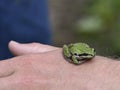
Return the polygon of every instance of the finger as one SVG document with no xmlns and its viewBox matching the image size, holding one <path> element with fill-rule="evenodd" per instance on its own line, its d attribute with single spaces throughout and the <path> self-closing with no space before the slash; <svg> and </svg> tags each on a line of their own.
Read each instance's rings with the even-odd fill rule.
<svg viewBox="0 0 120 90">
<path fill-rule="evenodd" d="M 10 60 L 3 60 L 5 61 L 0 61 L 0 78 L 4 78 L 10 76 L 15 73 L 15 69 Z"/>
<path fill-rule="evenodd" d="M 49 46 L 50 45 L 45 45 L 37 43 L 21 44 L 14 41 L 10 41 L 8 46 L 9 48 L 9 49 L 13 55 L 23 55 L 27 54 L 40 53 L 46 52 L 58 49 L 57 47 Z"/>
</svg>

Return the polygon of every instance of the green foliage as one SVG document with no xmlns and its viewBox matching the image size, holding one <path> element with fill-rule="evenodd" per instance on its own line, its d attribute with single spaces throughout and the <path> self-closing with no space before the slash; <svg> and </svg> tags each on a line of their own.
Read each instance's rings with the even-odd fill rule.
<svg viewBox="0 0 120 90">
<path fill-rule="evenodd" d="M 98 32 L 104 29 L 102 28 L 104 27 L 102 19 L 101 19 L 98 17 L 93 16 L 89 16 L 87 17 L 86 17 L 78 21 L 76 25 L 76 30 L 79 30 L 77 31 L 81 33 L 81 32 L 85 33 L 83 32 L 88 33 L 93 33 Z"/>
<path fill-rule="evenodd" d="M 84 33 L 83 37 L 87 39 L 88 39 L 88 41 L 95 44 L 96 45 L 100 44 L 99 45 L 101 46 L 97 47 L 98 51 L 101 51 L 100 49 L 101 49 L 100 47 L 105 47 L 103 48 L 101 53 L 102 55 L 105 51 L 106 52 L 105 54 L 107 55 L 111 55 L 115 54 L 120 55 L 119 52 L 120 54 L 120 0 L 94 0 L 94 1 L 87 10 L 88 15 L 85 16 L 81 19 L 77 21 L 76 28 L 76 32 L 80 34 L 80 35 Z M 88 38 L 88 33 L 93 33 L 89 36 Z M 95 42 L 91 42 L 92 39 L 95 39 L 97 41 L 92 40 Z M 81 37 L 82 36 L 78 37 L 81 38 Z M 94 38 L 93 37 L 94 34 Z"/>
</svg>

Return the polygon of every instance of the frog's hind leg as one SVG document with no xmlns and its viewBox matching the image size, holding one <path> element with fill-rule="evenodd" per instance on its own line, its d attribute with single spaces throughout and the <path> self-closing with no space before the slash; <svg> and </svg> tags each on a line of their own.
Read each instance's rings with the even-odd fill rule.
<svg viewBox="0 0 120 90">
<path fill-rule="evenodd" d="M 71 57 L 71 55 L 69 51 L 69 49 L 67 45 L 64 45 L 63 48 L 63 53 L 66 57 L 70 58 L 68 57 Z"/>
</svg>

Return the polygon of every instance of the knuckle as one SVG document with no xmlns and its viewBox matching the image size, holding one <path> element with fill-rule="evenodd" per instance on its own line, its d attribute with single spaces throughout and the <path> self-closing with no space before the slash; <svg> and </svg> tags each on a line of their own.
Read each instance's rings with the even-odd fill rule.
<svg viewBox="0 0 120 90">
<path fill-rule="evenodd" d="M 34 88 L 34 86 L 38 86 L 43 88 L 47 88 L 47 86 L 50 86 L 51 84 L 51 82 L 47 81 L 49 80 L 44 79 L 41 77 L 39 77 L 35 75 L 24 75 L 17 78 L 17 83 L 16 84 L 22 87 L 26 87 L 31 88 L 29 89 L 31 90 L 35 90 L 35 89 L 30 89 L 32 88 Z M 46 89 L 48 90 L 50 89 Z M 27 88 L 27 90 L 28 90 L 28 89 Z"/>
<path fill-rule="evenodd" d="M 32 43 L 30 44 L 34 46 L 39 46 L 41 44 L 34 42 Z"/>
</svg>

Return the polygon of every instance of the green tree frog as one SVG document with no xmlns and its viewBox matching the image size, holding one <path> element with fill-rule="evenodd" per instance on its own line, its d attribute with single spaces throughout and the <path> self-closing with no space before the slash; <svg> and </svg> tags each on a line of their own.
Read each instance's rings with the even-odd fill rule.
<svg viewBox="0 0 120 90">
<path fill-rule="evenodd" d="M 63 45 L 63 53 L 65 57 L 66 57 L 69 62 L 76 64 L 80 64 L 84 62 L 93 58 L 96 54 L 95 49 L 90 47 L 90 46 L 84 43 L 74 43 L 76 44 Z"/>
</svg>

